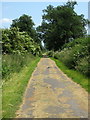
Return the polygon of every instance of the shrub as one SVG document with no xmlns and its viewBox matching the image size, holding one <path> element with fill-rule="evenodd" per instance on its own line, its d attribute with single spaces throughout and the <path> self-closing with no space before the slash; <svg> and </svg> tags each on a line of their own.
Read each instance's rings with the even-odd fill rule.
<svg viewBox="0 0 90 120">
<path fill-rule="evenodd" d="M 90 72 L 89 74 L 90 69 L 90 65 L 88 61 L 90 59 L 87 57 L 83 57 L 85 58 L 82 58 L 78 61 L 76 62 L 78 63 L 76 67 L 75 66 L 76 70 L 77 70 L 86 75 L 90 77 Z"/>
<path fill-rule="evenodd" d="M 65 49 L 60 52 L 57 52 L 54 56 L 54 57 L 59 59 L 60 60 L 67 66 L 70 68 L 73 68 L 75 63 L 74 62 L 74 57 L 72 56 L 74 56 L 71 50 L 70 50 L 66 48 L 63 48 Z"/>
<path fill-rule="evenodd" d="M 55 52 L 54 57 L 55 58 L 59 59 L 61 61 L 68 67 L 72 69 L 72 68 L 77 70 L 84 74 L 84 75 L 89 76 L 89 70 L 90 68 L 88 67 L 89 65 L 89 61 L 88 63 L 89 59 L 89 55 L 90 43 L 90 37 L 85 37 L 87 38 L 80 38 L 72 41 L 64 45 L 62 50 L 60 52 L 56 51 L 58 52 Z"/>
<path fill-rule="evenodd" d="M 54 57 L 54 51 L 49 51 L 45 54 L 47 54 L 47 56 L 52 57 Z"/>
<path fill-rule="evenodd" d="M 23 54 L 28 53 L 28 52 L 33 54 L 34 55 L 39 55 L 40 54 L 41 56 L 41 49 L 40 45 L 33 40 L 26 32 L 20 32 L 19 29 L 14 27 L 15 28 L 7 29 L 3 29 L 2 32 L 2 37 L 3 47 L 3 51 L 1 52 L 9 54 L 11 53 L 18 54 Z"/>
</svg>

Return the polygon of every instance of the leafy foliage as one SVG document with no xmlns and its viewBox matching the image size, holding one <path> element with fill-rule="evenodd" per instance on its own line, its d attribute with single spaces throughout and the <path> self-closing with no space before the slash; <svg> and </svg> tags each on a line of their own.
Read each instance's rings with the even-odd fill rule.
<svg viewBox="0 0 90 120">
<path fill-rule="evenodd" d="M 32 29 L 34 24 L 32 20 L 31 16 L 30 16 L 23 14 L 25 15 L 20 16 L 20 18 L 18 19 L 13 20 L 11 27 L 11 28 L 14 27 L 18 27 L 21 32 L 25 31 L 29 34 L 32 35 Z"/>
<path fill-rule="evenodd" d="M 54 51 L 50 51 L 46 52 L 46 55 L 50 57 L 54 57 Z"/>
<path fill-rule="evenodd" d="M 61 61 L 67 66 L 72 69 L 75 69 L 80 72 L 87 76 L 90 76 L 89 71 L 90 71 L 89 62 L 90 64 L 89 60 L 89 56 L 90 42 L 90 38 L 89 36 L 85 38 L 80 38 L 72 41 L 64 45 L 63 50 L 62 49 L 59 53 L 58 50 L 56 53 L 55 51 L 54 57 L 60 60 Z"/>
<path fill-rule="evenodd" d="M 40 55 L 41 53 L 41 49 L 39 44 L 35 42 L 34 41 L 26 32 L 21 32 L 20 33 L 19 28 L 16 28 L 14 27 L 10 29 L 3 29 L 2 34 L 3 49 L 3 53 L 6 53 L 4 54 L 8 53 L 8 54 L 12 53 L 21 54 L 28 53 L 28 52 L 33 54 L 34 55 Z"/>
<path fill-rule="evenodd" d="M 83 15 L 77 15 L 77 14 L 74 10 L 74 6 L 78 3 L 74 2 L 67 2 L 65 5 L 54 7 L 50 5 L 45 9 L 44 8 L 43 13 L 42 20 L 43 18 L 42 25 L 37 28 L 37 29 L 39 33 L 40 35 L 41 33 L 41 38 L 44 42 L 47 49 L 51 50 L 55 50 L 55 51 L 60 49 L 64 44 L 69 42 L 72 38 L 73 39 L 79 38 L 84 36 L 86 32 L 85 27 L 86 23 L 87 25 L 87 20 L 85 20 Z"/>
<path fill-rule="evenodd" d="M 11 28 L 16 27 L 18 27 L 20 32 L 27 32 L 27 33 L 30 37 L 34 39 L 35 42 L 40 43 L 40 40 L 38 39 L 38 35 L 34 27 L 33 26 L 35 25 L 33 21 L 31 16 L 24 14 L 23 15 L 16 19 L 14 19 L 11 25 Z"/>
</svg>

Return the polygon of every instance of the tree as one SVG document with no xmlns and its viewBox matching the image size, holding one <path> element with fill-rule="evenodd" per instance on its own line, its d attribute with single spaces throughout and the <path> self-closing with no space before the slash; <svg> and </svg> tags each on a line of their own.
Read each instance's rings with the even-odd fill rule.
<svg viewBox="0 0 90 120">
<path fill-rule="evenodd" d="M 68 2 L 64 5 L 55 7 L 51 6 L 52 5 L 47 6 L 47 8 L 43 10 L 43 14 L 42 18 L 43 20 L 41 26 L 40 25 L 37 29 L 39 33 L 40 35 L 41 33 L 41 37 L 43 40 L 47 49 L 52 50 L 52 49 L 55 50 L 59 50 L 65 43 L 70 42 L 68 41 L 72 38 L 73 39 L 78 38 L 84 36 L 86 32 L 85 30 L 86 20 L 85 20 L 83 15 L 77 15 L 77 14 L 74 10 L 74 6 L 78 3 L 74 1 L 75 2 Z"/>
<path fill-rule="evenodd" d="M 74 9 L 74 6 L 78 4 L 77 3 L 76 1 L 68 1 L 66 4 L 67 7 L 72 7 L 70 8 Z"/>
<path fill-rule="evenodd" d="M 35 25 L 32 19 L 32 17 L 25 14 L 23 14 L 23 15 L 18 18 L 20 19 L 14 19 L 11 25 L 11 28 L 16 27 L 18 27 L 20 32 L 27 32 L 29 36 L 33 38 L 35 42 L 39 42 L 38 43 L 40 42 L 38 39 L 36 31 L 33 26 Z"/>
</svg>

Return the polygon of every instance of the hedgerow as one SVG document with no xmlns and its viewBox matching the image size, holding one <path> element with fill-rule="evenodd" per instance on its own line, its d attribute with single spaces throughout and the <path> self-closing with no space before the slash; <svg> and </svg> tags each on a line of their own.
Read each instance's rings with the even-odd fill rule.
<svg viewBox="0 0 90 120">
<path fill-rule="evenodd" d="M 90 40 L 90 36 L 89 36 L 85 38 L 79 38 L 68 43 L 64 45 L 62 50 L 59 52 L 58 51 L 54 53 L 54 58 L 56 58 L 63 62 L 65 65 L 71 69 L 74 69 L 78 71 L 87 76 L 90 76 L 89 72 L 90 70 L 89 60 L 89 56 Z"/>
</svg>

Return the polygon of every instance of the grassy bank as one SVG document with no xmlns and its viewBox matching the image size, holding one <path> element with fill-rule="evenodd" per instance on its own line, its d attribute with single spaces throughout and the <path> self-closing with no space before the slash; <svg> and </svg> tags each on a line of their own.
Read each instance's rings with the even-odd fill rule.
<svg viewBox="0 0 90 120">
<path fill-rule="evenodd" d="M 69 77 L 75 82 L 79 84 L 84 88 L 85 88 L 86 91 L 90 92 L 90 88 L 88 86 L 88 78 L 83 75 L 77 71 L 70 69 L 63 64 L 63 63 L 58 60 L 54 58 L 50 58 L 55 61 L 56 65 L 66 74 L 67 74 L 68 78 Z M 88 90 L 88 88 L 89 88 L 89 89 Z"/>
<path fill-rule="evenodd" d="M 29 60 L 28 64 L 22 67 L 22 69 L 18 72 L 14 72 L 13 75 L 12 73 L 10 78 L 7 78 L 6 82 L 4 79 L 5 82 L 3 82 L 3 104 L 2 102 L 3 106 L 2 104 L 3 110 L 3 118 L 13 118 L 15 117 L 15 113 L 17 109 L 18 110 L 20 104 L 21 104 L 24 91 L 25 91 L 26 87 L 31 75 L 40 59 L 39 57 L 34 57 L 30 60 Z"/>
</svg>

